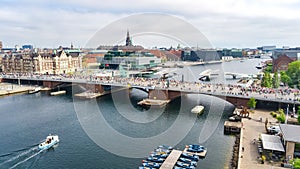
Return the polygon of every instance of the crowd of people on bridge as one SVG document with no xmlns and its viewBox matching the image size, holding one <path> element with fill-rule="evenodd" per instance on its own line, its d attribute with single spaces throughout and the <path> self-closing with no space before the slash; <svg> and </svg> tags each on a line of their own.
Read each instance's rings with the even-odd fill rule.
<svg viewBox="0 0 300 169">
<path fill-rule="evenodd" d="M 247 87 L 243 87 L 237 84 L 228 84 L 201 82 L 195 82 L 181 81 L 173 79 L 153 78 L 136 77 L 102 76 L 98 76 L 93 74 L 89 75 L 81 74 L 50 75 L 30 74 L 6 74 L 2 73 L 1 75 L 2 77 L 35 79 L 45 80 L 68 81 L 68 82 L 73 81 L 79 80 L 85 82 L 97 84 L 118 85 L 125 86 L 146 88 L 157 89 L 164 89 L 180 91 L 186 92 L 203 93 L 211 93 L 227 95 L 232 95 L 244 97 L 258 97 L 266 99 L 277 99 L 291 101 L 299 101 L 300 93 L 298 89 L 293 89 L 288 87 L 274 88 L 266 88 L 259 85 L 254 85 Z"/>
</svg>

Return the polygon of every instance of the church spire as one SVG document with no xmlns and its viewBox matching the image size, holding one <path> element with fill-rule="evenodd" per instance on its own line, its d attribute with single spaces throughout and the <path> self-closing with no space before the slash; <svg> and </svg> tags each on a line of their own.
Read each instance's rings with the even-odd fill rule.
<svg viewBox="0 0 300 169">
<path fill-rule="evenodd" d="M 132 46 L 132 42 L 129 34 L 129 30 L 127 28 L 127 33 L 126 42 L 126 46 Z"/>
</svg>

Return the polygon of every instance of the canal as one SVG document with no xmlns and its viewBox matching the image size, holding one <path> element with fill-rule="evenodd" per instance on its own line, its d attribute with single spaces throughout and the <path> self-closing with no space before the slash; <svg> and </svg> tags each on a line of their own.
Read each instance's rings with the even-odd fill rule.
<svg viewBox="0 0 300 169">
<path fill-rule="evenodd" d="M 198 168 L 215 169 L 228 167 L 235 138 L 223 135 L 223 123 L 232 112 L 234 107 L 221 99 L 202 95 L 185 95 L 169 103 L 166 107 L 146 109 L 138 106 L 137 102 L 148 96 L 145 92 L 135 89 L 128 92 L 119 92 L 92 100 L 81 100 L 73 99 L 70 94 L 59 96 L 50 96 L 47 92 L 28 95 L 17 95 L 0 98 L 0 168 L 94 168 L 113 169 L 117 168 L 132 169 L 137 168 L 148 153 L 161 144 L 168 144 L 182 150 L 187 144 L 200 143 L 208 148 L 208 153 L 205 159 L 199 161 Z M 185 67 L 179 71 L 184 73 L 187 80 L 197 79 L 200 72 L 208 68 L 222 69 L 229 72 L 256 73 L 255 65 L 263 60 L 253 59 L 242 62 L 236 61 L 213 65 Z M 60 143 L 52 149 L 40 152 L 36 147 L 49 133 L 58 134 L 60 138 Z M 193 115 L 190 111 L 197 103 L 206 107 L 204 113 L 200 116 Z"/>
</svg>

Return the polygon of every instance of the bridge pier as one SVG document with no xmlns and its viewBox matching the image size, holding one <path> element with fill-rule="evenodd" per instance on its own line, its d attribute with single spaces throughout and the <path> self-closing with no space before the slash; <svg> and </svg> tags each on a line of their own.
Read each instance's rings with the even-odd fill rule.
<svg viewBox="0 0 300 169">
<path fill-rule="evenodd" d="M 43 87 L 51 88 L 52 89 L 58 85 L 62 83 L 61 82 L 49 81 L 43 81 Z"/>
</svg>

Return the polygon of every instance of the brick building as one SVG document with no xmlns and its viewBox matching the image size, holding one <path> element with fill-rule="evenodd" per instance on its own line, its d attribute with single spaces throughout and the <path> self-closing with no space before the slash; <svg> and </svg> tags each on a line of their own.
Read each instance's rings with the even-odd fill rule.
<svg viewBox="0 0 300 169">
<path fill-rule="evenodd" d="M 286 55 L 283 55 L 279 56 L 275 59 L 273 59 L 273 72 L 275 72 L 286 71 L 288 68 L 289 63 L 290 63 L 296 60 L 297 59 L 289 57 Z"/>
<path fill-rule="evenodd" d="M 52 53 L 30 53 L 12 54 L 8 54 L 3 57 L 2 62 L 2 71 L 5 73 L 27 73 L 48 74 L 64 74 L 76 71 L 82 68 L 82 60 L 80 54 L 77 52 L 71 53 L 67 53 L 63 50 L 61 51 Z"/>
</svg>

